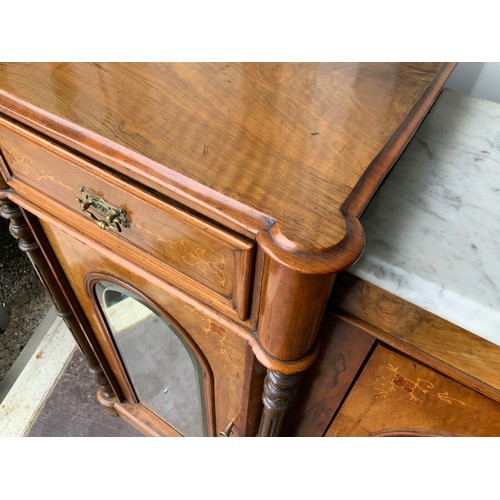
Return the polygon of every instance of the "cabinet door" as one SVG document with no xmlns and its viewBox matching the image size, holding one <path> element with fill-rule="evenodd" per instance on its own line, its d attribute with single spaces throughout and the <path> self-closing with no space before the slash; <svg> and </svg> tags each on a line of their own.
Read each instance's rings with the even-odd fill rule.
<svg viewBox="0 0 500 500">
<path fill-rule="evenodd" d="M 41 221 L 42 227 L 99 342 L 122 392 L 119 396 L 126 404 L 140 409 L 140 415 L 147 414 L 147 419 L 156 422 L 155 427 L 163 429 L 158 433 L 167 435 L 208 436 L 214 435 L 234 420 L 233 435 L 243 435 L 248 432 L 246 420 L 252 412 L 248 407 L 248 391 L 254 371 L 254 360 L 245 341 L 232 332 L 223 321 L 218 321 L 216 313 L 210 314 L 194 300 L 160 278 L 146 273 L 139 266 L 83 237 L 77 239 L 62 229 Z"/>
<path fill-rule="evenodd" d="M 379 345 L 373 353 L 327 431 L 326 436 L 481 436 L 500 436 L 500 404 L 448 378 L 428 367 L 395 351 Z"/>
</svg>

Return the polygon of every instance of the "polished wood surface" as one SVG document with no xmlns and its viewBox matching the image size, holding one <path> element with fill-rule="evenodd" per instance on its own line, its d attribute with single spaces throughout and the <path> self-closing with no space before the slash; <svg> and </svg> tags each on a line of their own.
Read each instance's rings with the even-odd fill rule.
<svg viewBox="0 0 500 500">
<path fill-rule="evenodd" d="M 500 436 L 500 404 L 446 377 L 414 360 L 379 345 L 375 351 L 328 430 L 325 436 L 359 436 L 382 435 L 404 436 L 411 432 L 415 435 L 480 436 Z"/>
<path fill-rule="evenodd" d="M 0 63 L 0 152 L 4 161 L 0 168 L 9 188 L 8 198 L 39 218 L 57 262 L 62 267 L 100 349 L 119 391 L 110 406 L 153 433 L 162 433 L 162 423 L 138 404 L 125 370 L 84 284 L 94 276 L 109 276 L 128 284 L 181 324 L 202 353 L 213 376 L 212 435 L 234 422 L 231 435 L 254 435 L 261 411 L 259 435 L 281 434 L 303 375 L 321 353 L 316 337 L 337 272 L 345 269 L 361 255 L 365 237 L 358 217 L 433 104 L 454 65 L 435 63 L 316 63 L 172 64 Z M 100 229 L 77 207 L 75 189 L 82 185 L 110 203 L 126 209 L 132 226 L 118 235 Z M 202 247 L 212 263 L 221 264 L 215 255 L 224 255 L 224 267 L 214 264 L 215 281 L 188 262 L 191 252 L 184 244 L 178 254 L 160 245 L 159 239 L 177 240 L 180 232 Z M 372 341 L 356 357 L 349 371 L 352 378 Z M 348 381 L 326 393 L 328 397 L 347 390 Z"/>
<path fill-rule="evenodd" d="M 344 267 L 358 256 L 362 247 L 362 231 L 354 220 L 429 109 L 454 66 L 435 63 L 327 63 L 161 64 L 7 63 L 0 66 L 0 111 L 115 169 L 246 235 L 259 235 L 260 243 L 268 253 L 292 267 L 308 268 L 312 272 L 330 272 Z M 357 199 L 346 213 L 344 207 L 354 191 Z M 377 172 L 368 183 L 367 173 Z M 404 136 L 403 144 L 396 140 Z"/>
<path fill-rule="evenodd" d="M 369 354 L 375 343 L 376 339 L 362 330 L 353 326 L 335 313 L 334 308 L 329 308 L 326 313 L 318 337 L 319 345 L 318 349 L 319 353 L 317 360 L 311 368 L 304 373 L 304 379 L 299 390 L 299 396 L 287 423 L 285 435 L 300 437 L 321 437 L 328 427 L 334 414 L 340 406 L 352 383 Z"/>
<path fill-rule="evenodd" d="M 447 375 L 495 400 L 500 402 L 500 347 L 466 331 L 393 295 L 347 273 L 342 273 L 337 280 L 333 295 L 333 299 L 337 306 L 348 315 L 346 319 L 377 338 L 405 353 L 420 360 Z"/>
<path fill-rule="evenodd" d="M 246 429 L 246 422 L 240 422 L 237 418 L 246 413 L 242 411 L 245 375 L 247 344 L 218 321 L 205 315 L 195 307 L 181 301 L 171 293 L 172 287 L 157 280 L 152 280 L 150 275 L 128 266 L 121 265 L 111 253 L 100 252 L 49 224 L 41 223 L 59 261 L 63 265 L 71 286 L 75 293 L 112 368 L 127 403 L 133 403 L 136 399 L 128 378 L 109 333 L 103 328 L 103 324 L 85 285 L 86 281 L 95 277 L 108 276 L 128 284 L 139 290 L 160 311 L 166 311 L 191 337 L 205 357 L 215 379 L 213 402 L 214 414 L 209 422 L 212 436 L 226 426 L 227 422 L 236 417 L 235 435 L 238 435 L 239 429 Z"/>
<path fill-rule="evenodd" d="M 80 186 L 109 203 L 125 210 L 130 227 L 123 228 L 120 234 L 112 233 L 115 238 L 122 238 L 147 251 L 161 263 L 170 266 L 226 298 L 238 312 L 242 320 L 247 318 L 249 303 L 249 278 L 252 273 L 253 245 L 249 242 L 145 193 L 76 156 L 0 118 L 0 133 L 3 153 L 7 167 L 17 181 L 58 202 L 79 214 L 83 220 L 87 218 L 76 199 L 83 196 L 80 191 Z M 104 219 L 103 214 L 91 209 L 100 220 Z"/>
</svg>

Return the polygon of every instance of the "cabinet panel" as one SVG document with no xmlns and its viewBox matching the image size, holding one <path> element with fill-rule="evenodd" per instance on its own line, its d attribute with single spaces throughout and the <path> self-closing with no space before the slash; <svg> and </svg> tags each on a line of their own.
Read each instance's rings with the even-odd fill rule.
<svg viewBox="0 0 500 500">
<path fill-rule="evenodd" d="M 96 208 L 106 202 L 113 208 L 125 210 L 128 226 L 119 223 L 120 231 L 115 237 L 124 239 L 153 256 L 162 265 L 168 265 L 223 297 L 233 305 L 242 320 L 247 318 L 250 295 L 250 279 L 253 263 L 253 243 L 223 230 L 173 205 L 152 196 L 99 167 L 35 135 L 8 122 L 0 120 L 1 149 L 10 170 L 17 181 L 45 195 L 86 220 L 91 215 L 105 221 L 106 205 L 102 213 Z M 93 195 L 100 199 L 84 211 L 76 198 L 85 202 Z"/>
<path fill-rule="evenodd" d="M 489 436 L 500 436 L 500 405 L 492 400 L 464 386 L 409 358 L 379 345 L 368 362 L 328 430 L 325 436 L 416 435 Z"/>
<path fill-rule="evenodd" d="M 102 252 L 96 250 L 95 244 L 91 247 L 82 240 L 77 240 L 60 229 L 53 227 L 42 221 L 42 227 L 88 319 L 118 381 L 126 404 L 135 404 L 141 406 L 131 384 L 125 367 L 116 351 L 115 343 L 104 325 L 102 317 L 96 308 L 91 285 L 97 279 L 113 282 L 119 281 L 146 298 L 160 312 L 164 311 L 166 317 L 170 318 L 185 331 L 206 362 L 207 368 L 204 373 L 211 373 L 213 382 L 205 392 L 213 392 L 212 401 L 207 404 L 208 430 L 210 436 L 223 429 L 230 420 L 234 421 L 233 435 L 246 433 L 246 423 L 240 419 L 249 412 L 244 401 L 253 370 L 245 368 L 252 361 L 248 359 L 248 348 L 246 342 L 217 321 L 215 313 L 213 317 L 190 304 L 185 303 L 174 294 L 172 286 L 146 273 L 133 272 L 113 260 L 112 256 L 103 248 Z"/>
<path fill-rule="evenodd" d="M 362 330 L 351 325 L 342 318 L 338 316 L 334 310 L 328 309 L 325 314 L 319 333 L 319 353 L 318 358 L 314 365 L 306 372 L 301 391 L 301 396 L 289 418 L 288 427 L 288 434 L 301 437 L 318 437 L 322 436 L 352 383 L 360 368 L 368 355 L 376 340 Z"/>
</svg>

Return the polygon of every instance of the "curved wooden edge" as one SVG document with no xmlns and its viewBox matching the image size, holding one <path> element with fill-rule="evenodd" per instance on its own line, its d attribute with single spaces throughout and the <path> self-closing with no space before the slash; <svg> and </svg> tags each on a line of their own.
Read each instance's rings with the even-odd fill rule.
<svg viewBox="0 0 500 500">
<path fill-rule="evenodd" d="M 456 67 L 457 63 L 443 63 L 426 90 L 422 94 L 397 130 L 369 166 L 342 207 L 342 211 L 349 217 L 359 217 L 380 185 L 411 139 L 439 96 L 446 81 Z"/>
<path fill-rule="evenodd" d="M 433 431 L 429 431 L 417 429 L 405 428 L 396 428 L 392 429 L 385 429 L 377 431 L 373 433 L 369 434 L 369 437 L 456 437 L 455 434 L 442 433 L 438 433 Z"/>
<path fill-rule="evenodd" d="M 200 310 L 205 314 L 219 323 L 225 328 L 230 330 L 248 343 L 258 360 L 265 368 L 278 371 L 285 374 L 293 374 L 305 370 L 313 363 L 317 353 L 313 352 L 299 360 L 287 362 L 273 357 L 263 349 L 258 340 L 254 331 L 247 328 L 220 314 L 206 305 L 198 301 L 186 293 L 178 289 L 150 273 L 142 271 L 143 275 L 147 273 L 149 281 L 163 288 L 167 288 L 172 295 L 177 297 L 186 303 Z M 122 265 L 138 272 L 138 267 L 118 255 L 111 255 L 109 251 L 99 243 L 87 237 L 74 228 L 69 227 L 53 215 L 14 192 L 8 192 L 8 198 L 34 215 L 66 232 L 77 239 L 118 261 Z"/>
<path fill-rule="evenodd" d="M 119 399 L 115 397 L 113 398 L 109 398 L 104 396 L 100 388 L 97 391 L 96 398 L 98 402 L 99 402 L 101 406 L 103 411 L 108 415 L 113 416 L 119 416 L 115 408 L 115 404 L 119 403 Z"/>
<path fill-rule="evenodd" d="M 216 436 L 215 407 L 214 378 L 210 364 L 198 346 L 189 334 L 176 319 L 169 314 L 166 310 L 139 290 L 127 282 L 114 276 L 102 272 L 100 273 L 91 273 L 86 276 L 84 286 L 88 297 L 95 311 L 103 332 L 107 342 L 115 348 L 109 327 L 106 326 L 103 314 L 95 296 L 94 287 L 96 283 L 103 281 L 109 282 L 117 285 L 131 292 L 141 299 L 153 312 L 166 319 L 176 330 L 182 338 L 183 342 L 187 344 L 200 366 L 202 373 L 201 385 L 203 386 L 203 394 L 208 436 Z M 129 378 L 126 374 L 126 370 L 121 357 L 118 361 L 122 378 L 128 387 L 129 393 L 133 394 L 135 401 L 130 401 L 133 403 L 139 403 Z"/>
<path fill-rule="evenodd" d="M 365 242 L 364 230 L 358 218 L 342 214 L 345 225 L 344 237 L 340 242 L 324 251 L 301 251 L 294 242 L 287 239 L 280 231 L 278 224 L 274 224 L 267 230 L 257 233 L 257 242 L 267 255 L 285 267 L 304 274 L 332 274 L 344 270 L 358 260 L 364 248 Z"/>
<path fill-rule="evenodd" d="M 80 126 L 39 108 L 0 89 L 0 112 L 56 141 L 60 144 L 135 179 L 147 187 L 161 192 L 167 197 L 232 230 L 256 240 L 267 254 L 282 265 L 305 274 L 325 274 L 334 273 L 347 268 L 359 258 L 364 246 L 364 231 L 358 219 L 364 208 L 407 144 L 439 95 L 445 82 L 457 63 L 443 63 L 431 83 L 417 101 L 411 111 L 386 145 L 370 165 L 336 216 L 340 225 L 338 241 L 332 241 L 329 247 L 315 249 L 302 247 L 282 233 L 277 222 L 266 215 L 193 180 L 186 176 Z"/>
</svg>

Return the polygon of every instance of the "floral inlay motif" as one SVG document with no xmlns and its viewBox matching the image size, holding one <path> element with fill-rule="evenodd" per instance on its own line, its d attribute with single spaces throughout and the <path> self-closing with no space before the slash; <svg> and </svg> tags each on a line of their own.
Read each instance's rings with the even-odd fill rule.
<svg viewBox="0 0 500 500">
<path fill-rule="evenodd" d="M 168 242 L 167 248 L 178 255 L 181 260 L 190 266 L 196 267 L 199 272 L 208 277 L 213 277 L 215 276 L 220 286 L 225 287 L 226 279 L 224 272 L 225 270 L 225 258 L 219 253 L 216 260 L 210 259 L 206 257 L 207 250 L 203 248 L 195 246 L 191 242 L 184 240 L 174 242 Z"/>
<path fill-rule="evenodd" d="M 390 373 L 390 377 L 379 377 L 375 395 L 387 398 L 389 394 L 398 390 L 402 390 L 409 394 L 409 400 L 416 402 L 422 401 L 421 396 L 428 394 L 437 397 L 439 400 L 447 402 L 449 404 L 456 402 L 464 406 L 467 404 L 462 401 L 449 396 L 448 392 L 437 392 L 432 382 L 418 377 L 413 380 L 400 373 L 399 368 L 394 366 L 390 363 L 385 367 Z"/>
</svg>

